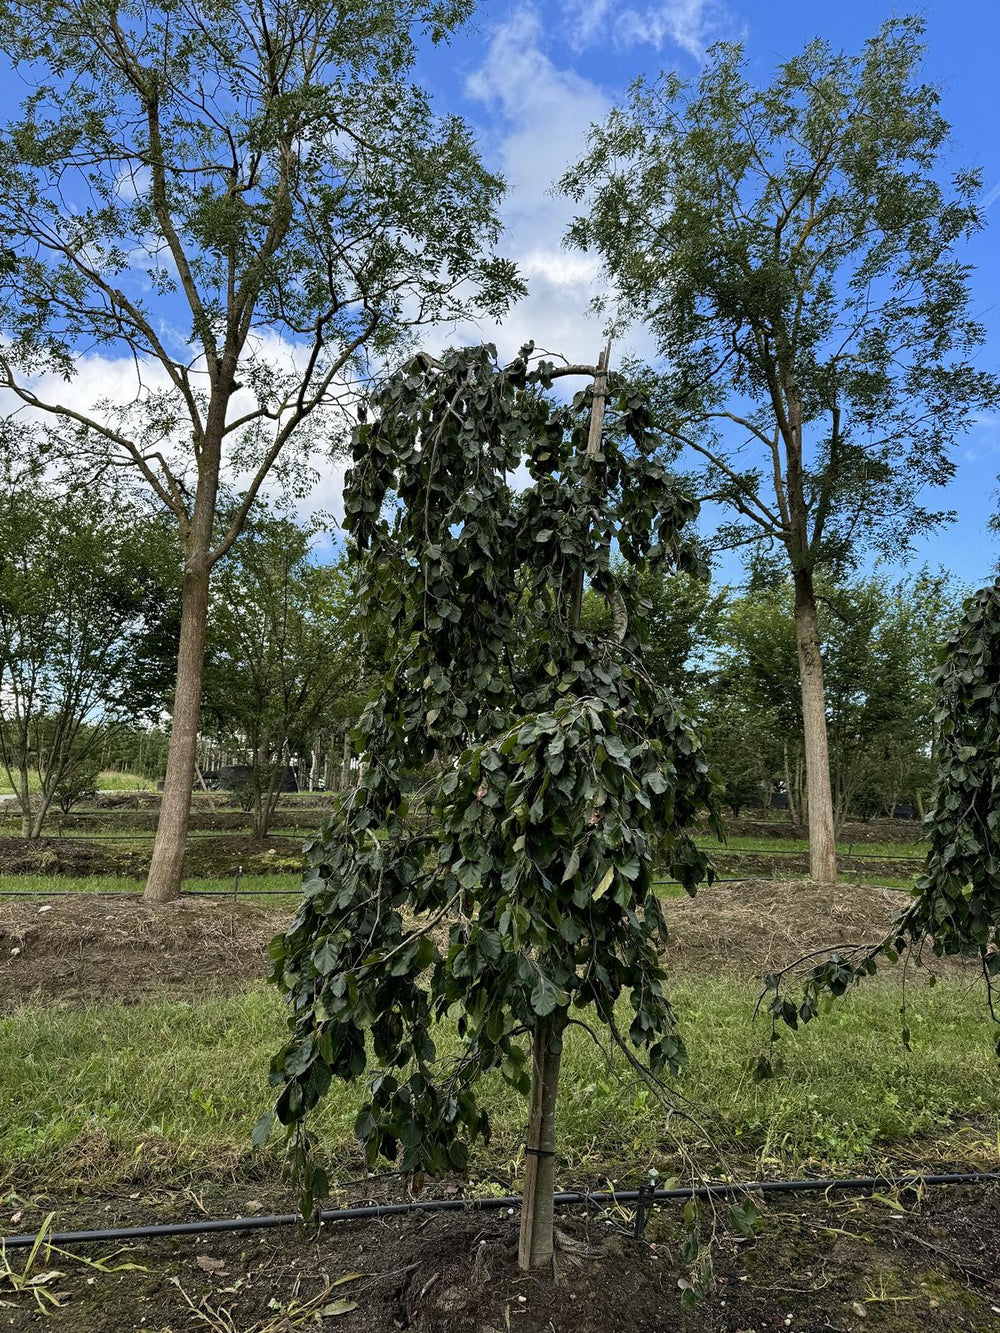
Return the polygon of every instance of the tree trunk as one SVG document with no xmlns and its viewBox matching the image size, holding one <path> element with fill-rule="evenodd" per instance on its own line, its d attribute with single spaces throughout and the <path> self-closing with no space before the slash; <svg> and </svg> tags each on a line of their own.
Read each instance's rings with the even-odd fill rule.
<svg viewBox="0 0 1000 1333">
<path fill-rule="evenodd" d="M 345 791 L 351 787 L 351 765 L 352 749 L 350 732 L 345 730 L 343 741 L 343 753 L 340 780 L 340 790 Z"/>
<path fill-rule="evenodd" d="M 519 1265 L 522 1270 L 536 1269 L 550 1263 L 553 1257 L 553 1202 L 555 1178 L 555 1115 L 562 1050 L 562 1028 L 551 1018 L 537 1020 L 534 1031 L 531 1103 L 527 1140 L 525 1179 L 519 1241 Z"/>
<path fill-rule="evenodd" d="M 32 831 L 34 814 L 30 788 L 28 766 L 23 761 L 17 772 L 17 778 L 15 789 L 21 813 L 21 836 L 26 839 L 30 839 L 34 836 Z"/>
<path fill-rule="evenodd" d="M 207 557 L 196 562 L 189 562 L 183 582 L 180 635 L 175 692 L 165 778 L 157 829 L 144 896 L 146 902 L 168 902 L 179 896 L 195 775 L 199 719 L 206 639 L 210 573 Z"/>
<path fill-rule="evenodd" d="M 793 787 L 788 755 L 788 745 L 786 741 L 783 746 L 784 774 L 789 817 L 793 829 L 797 826 L 798 820 L 796 805 L 796 794 Z"/>
<path fill-rule="evenodd" d="M 828 749 L 823 672 L 812 573 L 808 570 L 795 571 L 795 625 L 803 711 L 806 784 L 808 795 L 808 828 L 810 851 L 810 876 L 816 883 L 834 883 L 837 877 L 836 843 Z"/>
<path fill-rule="evenodd" d="M 29 831 L 26 836 L 32 840 L 37 840 L 41 838 L 44 824 L 51 802 L 40 796 L 38 805 L 34 809 L 29 822 Z"/>
<path fill-rule="evenodd" d="M 553 1205 L 555 1174 L 555 1115 L 566 1015 L 562 1014 L 537 1020 L 534 1027 L 532 1050 L 532 1079 L 531 1102 L 526 1148 L 525 1180 L 519 1238 L 519 1266 L 523 1270 L 537 1269 L 551 1262 L 554 1254 Z M 593 396 L 586 449 L 586 456 L 593 457 L 600 451 L 606 401 L 607 371 L 610 355 L 610 341 L 599 356 L 593 383 Z M 574 628 L 580 627 L 584 581 L 582 563 L 570 586 L 569 619 Z"/>
</svg>

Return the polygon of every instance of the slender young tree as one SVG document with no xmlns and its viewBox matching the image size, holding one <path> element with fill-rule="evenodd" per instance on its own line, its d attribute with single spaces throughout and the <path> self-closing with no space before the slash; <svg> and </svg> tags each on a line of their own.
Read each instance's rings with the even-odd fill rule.
<svg viewBox="0 0 1000 1333">
<path fill-rule="evenodd" d="M 290 756 L 306 751 L 318 729 L 352 702 L 359 713 L 358 689 L 364 678 L 359 668 L 361 630 L 343 566 L 316 563 L 310 548 L 315 531 L 284 514 L 259 507 L 216 576 L 212 590 L 203 712 L 211 734 L 250 768 L 249 793 L 254 837 L 265 837 L 273 820 Z"/>
<path fill-rule="evenodd" d="M 553 408 L 543 395 L 555 367 L 532 362 L 530 345 L 510 366 L 497 366 L 492 347 L 447 353 L 438 364 L 418 357 L 385 387 L 358 436 L 344 500 L 364 605 L 389 619 L 389 674 L 362 720 L 367 771 L 313 844 L 301 908 L 286 933 L 272 944 L 273 978 L 290 999 L 289 1038 L 271 1064 L 277 1116 L 290 1131 L 308 1209 L 327 1184 L 313 1157 L 305 1121 L 334 1078 L 356 1079 L 375 1066 L 355 1128 L 373 1163 L 381 1154 L 415 1170 L 464 1170 L 470 1141 L 490 1128 L 475 1086 L 492 1069 L 530 1098 L 520 1263 L 536 1269 L 551 1260 L 556 1107 L 563 1040 L 575 1010 L 589 1006 L 632 1060 L 643 1054 L 655 1075 L 676 1071 L 683 1057 L 657 944 L 664 922 L 652 882 L 655 866 L 668 863 L 692 893 L 708 869 L 686 830 L 713 794 L 697 735 L 644 671 L 636 599 L 611 562 L 616 546 L 626 566 L 686 562 L 685 527 L 697 509 L 657 460 L 646 401 L 599 368 L 594 395 L 609 393 L 617 430 L 601 433 L 598 409 L 587 422 L 590 394 L 579 394 L 570 408 Z M 581 629 L 581 595 L 587 581 L 613 610 L 607 634 Z M 434 1022 L 454 1017 L 459 1053 L 441 1061 L 435 1047 Z M 627 993 L 633 1014 L 627 1035 L 617 1028 L 616 1002 Z M 410 776 L 431 766 L 425 790 L 414 795 Z M 518 492 L 511 477 L 524 462 L 531 483 Z M 408 817 L 416 804 L 427 815 L 418 824 Z"/>
<path fill-rule="evenodd" d="M 92 787 L 103 747 L 116 727 L 158 714 L 167 685 L 170 656 L 165 644 L 176 627 L 179 554 L 175 537 L 162 518 L 107 487 L 61 491 L 31 471 L 26 475 L 0 477 L 0 772 L 7 774 L 21 812 L 23 837 L 39 838 L 52 802 L 70 799 L 81 784 Z"/>
<path fill-rule="evenodd" d="M 211 568 L 229 551 L 270 472 L 291 474 L 319 441 L 328 450 L 336 394 L 372 353 L 385 354 L 415 326 L 476 311 L 499 314 L 519 285 L 511 264 L 493 257 L 501 182 L 482 168 L 463 122 L 433 114 L 426 95 L 411 80 L 418 35 L 441 41 L 470 12 L 473 0 L 231 0 L 109 3 L 104 0 L 2 0 L 0 46 L 29 89 L 20 117 L 0 136 L 0 384 L 78 468 L 116 466 L 135 470 L 175 518 L 184 548 L 183 602 L 169 758 L 146 896 L 160 902 L 178 894 L 194 773 Z M 67 394 L 56 385 L 75 376 L 81 352 L 108 353 L 125 389 L 97 399 L 84 381 Z M 223 483 L 242 486 L 229 522 L 218 528 L 218 497 Z"/>
<path fill-rule="evenodd" d="M 795 589 L 794 615 L 804 731 L 812 878 L 827 882 L 837 875 L 816 583 L 817 570 L 842 571 L 866 543 L 897 550 L 945 516 L 925 509 L 916 497 L 952 476 L 951 446 L 980 407 L 997 399 L 997 382 L 973 364 L 983 331 L 969 314 L 968 269 L 956 255 L 963 238 L 980 226 L 977 172 L 941 178 L 947 131 L 935 89 L 920 80 L 922 20 L 907 17 L 886 23 L 857 55 L 839 54 L 819 40 L 782 66 L 768 89 L 749 83 L 741 46 L 715 46 L 696 87 L 672 75 L 634 85 L 628 101 L 592 132 L 587 153 L 564 177 L 562 188 L 588 207 L 568 231 L 569 244 L 600 253 L 619 297 L 618 320 L 646 322 L 661 350 L 659 417 L 675 443 L 705 460 L 706 493 L 729 504 L 738 514 L 724 535 L 737 543 L 759 538 L 783 552 Z"/>
</svg>

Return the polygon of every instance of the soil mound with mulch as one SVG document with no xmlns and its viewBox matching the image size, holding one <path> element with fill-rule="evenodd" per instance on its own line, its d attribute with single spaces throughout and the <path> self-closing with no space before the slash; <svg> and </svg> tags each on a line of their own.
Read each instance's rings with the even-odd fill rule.
<svg viewBox="0 0 1000 1333">
<path fill-rule="evenodd" d="M 818 954 L 811 962 L 819 961 L 822 951 L 842 951 L 850 945 L 872 945 L 886 937 L 896 916 L 912 901 L 909 892 L 875 885 L 842 884 L 824 887 L 805 881 L 757 880 L 740 883 L 716 885 L 700 892 L 695 899 L 676 899 L 663 904 L 670 935 L 666 958 L 673 970 L 710 973 L 730 972 L 759 979 L 763 974 L 791 965 L 808 954 Z M 929 940 L 919 952 L 921 964 L 930 972 L 941 974 L 975 968 L 974 961 L 935 958 Z"/>
<path fill-rule="evenodd" d="M 0 900 L 0 1013 L 38 998 L 72 1004 L 109 1000 L 138 1001 L 156 994 L 183 995 L 238 990 L 265 975 L 268 944 L 288 921 L 288 912 L 240 901 L 233 906 L 228 900 L 186 899 L 165 906 L 149 906 L 129 894 L 111 899 L 84 895 L 62 899 Z"/>
<path fill-rule="evenodd" d="M 266 975 L 268 942 L 288 922 L 288 904 L 270 906 L 246 899 L 185 898 L 164 907 L 147 906 L 135 895 L 81 897 L 0 900 L 0 1008 L 6 1009 L 35 997 L 75 1004 L 104 999 L 139 1000 L 161 992 L 182 996 L 196 990 L 235 991 Z M 875 942 L 884 936 L 894 915 L 909 901 L 906 892 L 862 885 L 823 887 L 779 881 L 756 881 L 743 884 L 717 884 L 692 899 L 673 899 L 663 905 L 671 937 L 666 959 L 672 971 L 736 974 L 755 978 L 815 950 Z M 962 966 L 931 959 L 935 968 Z"/>
<path fill-rule="evenodd" d="M 32 840 L 9 836 L 0 837 L 0 877 L 28 874 L 49 875 L 111 875 L 144 877 L 148 868 L 152 847 L 151 835 L 139 833 L 142 843 L 130 842 L 126 836 L 104 840 L 61 837 Z M 302 838 L 274 836 L 262 839 L 234 836 L 196 837 L 189 842 L 185 854 L 183 871 L 185 878 L 228 877 L 241 868 L 244 874 L 286 873 L 300 869 L 303 863 Z"/>
<path fill-rule="evenodd" d="M 505 1333 L 760 1333 L 781 1328 L 816 1333 L 913 1333 L 991 1333 L 1000 1328 L 1000 1190 L 932 1190 L 925 1199 L 797 1196 L 791 1206 L 767 1205 L 753 1238 L 731 1227 L 726 1207 L 718 1210 L 712 1290 L 689 1306 L 683 1299 L 689 1273 L 682 1261 L 679 1209 L 652 1214 L 643 1242 L 631 1238 L 628 1216 L 560 1216 L 555 1272 L 521 1273 L 517 1266 L 517 1216 L 500 1213 L 432 1215 L 325 1227 L 315 1242 L 293 1229 L 141 1241 L 121 1248 L 99 1244 L 74 1252 L 105 1263 L 95 1270 L 70 1254 L 46 1259 L 48 1286 L 61 1301 L 43 1322 L 56 1333 L 111 1333 L 140 1327 L 178 1333 L 200 1328 L 258 1333 L 327 1328 L 368 1333 Z M 75 1200 L 66 1212 L 57 1206 L 57 1228 L 164 1219 L 137 1201 Z M 30 1289 L 11 1296 L 0 1287 L 15 1328 L 41 1325 Z M 19 1228 L 37 1227 L 42 1210 L 18 1206 Z M 245 1192 L 231 1210 L 247 1208 Z M 713 1221 L 706 1211 L 703 1240 Z"/>
<path fill-rule="evenodd" d="M 899 843 L 906 844 L 919 843 L 926 835 L 925 827 L 920 820 L 882 820 L 847 822 L 838 829 L 838 844 L 880 844 Z M 809 830 L 802 824 L 793 824 L 789 819 L 768 819 L 748 814 L 738 818 L 729 818 L 726 822 L 726 830 L 729 837 L 746 837 L 773 840 L 792 838 L 807 839 Z"/>
</svg>

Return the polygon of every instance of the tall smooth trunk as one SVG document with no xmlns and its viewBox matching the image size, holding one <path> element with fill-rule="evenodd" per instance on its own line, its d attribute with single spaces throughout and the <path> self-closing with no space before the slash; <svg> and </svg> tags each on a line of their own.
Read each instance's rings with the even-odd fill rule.
<svg viewBox="0 0 1000 1333">
<path fill-rule="evenodd" d="M 534 1028 L 531 1104 L 527 1141 L 524 1190 L 519 1239 L 519 1265 L 522 1270 L 536 1269 L 550 1263 L 554 1253 L 553 1230 L 553 1202 L 555 1178 L 555 1117 L 562 1049 L 562 1028 L 549 1018 L 538 1020 Z"/>
<path fill-rule="evenodd" d="M 795 576 L 795 625 L 802 700 L 811 878 L 817 883 L 833 883 L 837 877 L 836 841 L 828 747 L 823 671 L 813 583 L 810 571 L 796 571 Z"/>
<path fill-rule="evenodd" d="M 784 772 L 789 818 L 793 829 L 798 825 L 799 819 L 796 800 L 796 792 L 793 786 L 788 755 L 788 746 L 786 741 L 783 747 Z"/>
<path fill-rule="evenodd" d="M 184 575 L 176 684 L 164 787 L 152 856 L 144 896 L 147 902 L 167 902 L 179 897 L 195 775 L 200 708 L 206 640 L 210 570 L 206 559 L 189 565 Z"/>
</svg>

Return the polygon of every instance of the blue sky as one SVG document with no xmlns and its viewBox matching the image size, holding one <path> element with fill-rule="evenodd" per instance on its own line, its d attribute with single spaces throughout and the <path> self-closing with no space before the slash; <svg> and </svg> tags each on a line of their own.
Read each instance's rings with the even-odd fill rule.
<svg viewBox="0 0 1000 1333">
<path fill-rule="evenodd" d="M 560 243 L 572 206 L 549 189 L 584 146 L 589 125 L 602 119 L 636 76 L 671 68 L 695 77 L 707 46 L 719 38 L 743 40 L 755 79 L 769 83 L 775 66 L 817 35 L 844 49 L 856 50 L 894 10 L 863 0 L 841 0 L 840 4 L 764 0 L 482 0 L 476 17 L 450 46 L 426 49 L 416 75 L 434 94 L 438 111 L 459 112 L 474 127 L 484 159 L 508 178 L 503 251 L 517 260 L 531 293 L 499 327 L 462 328 L 461 339 L 489 338 L 510 356 L 526 339 L 575 359 L 593 361 L 603 340 L 600 322 L 588 314 L 590 299 L 599 289 L 598 264 L 590 257 L 566 251 Z M 976 267 L 973 308 L 990 333 L 980 361 L 993 370 L 1000 365 L 1000 132 L 1000 6 L 996 0 L 935 0 L 919 9 L 927 21 L 925 77 L 940 87 L 943 112 L 954 128 L 945 167 L 979 166 L 984 178 L 983 201 L 990 226 L 966 246 L 963 257 Z M 991 578 L 1000 547 L 986 522 L 996 508 L 997 474 L 1000 470 L 1000 412 L 979 422 L 957 449 L 958 475 L 948 491 L 926 499 L 930 506 L 956 509 L 959 521 L 921 542 L 913 562 L 946 566 L 967 582 Z M 91 357 L 74 382 L 84 397 L 131 395 L 132 362 Z M 339 512 L 342 469 L 326 467 L 306 508 Z M 12 113 L 21 90 L 10 76 L 0 84 L 0 116 Z M 638 328 L 631 337 L 632 349 L 651 355 L 652 345 Z M 727 581 L 739 576 L 735 558 L 717 571 Z M 453 333 L 441 332 L 440 341 L 454 340 Z"/>
<path fill-rule="evenodd" d="M 635 76 L 673 67 L 685 76 L 696 76 L 705 46 L 720 38 L 743 40 L 755 79 L 767 84 L 776 65 L 818 35 L 847 50 L 857 50 L 887 16 L 913 11 L 852 0 L 837 5 L 770 0 L 624 0 L 484 0 L 476 19 L 449 48 L 428 53 L 420 74 L 448 109 L 459 111 L 475 127 L 485 159 L 506 174 L 511 189 L 505 207 L 507 250 L 519 260 L 532 292 L 499 330 L 483 328 L 509 354 L 527 337 L 575 358 L 592 360 L 601 341 L 600 326 L 586 315 L 596 273 L 585 257 L 562 250 L 560 239 L 571 208 L 546 190 L 582 147 L 589 123 L 602 117 Z M 924 76 L 940 88 L 942 111 L 953 127 L 944 168 L 978 166 L 983 172 L 987 229 L 966 245 L 963 258 L 975 266 L 973 310 L 989 330 L 980 363 L 994 370 L 1000 366 L 1000 11 L 995 0 L 938 1 L 918 8 L 927 24 Z M 979 422 L 957 449 L 958 474 L 950 488 L 927 500 L 932 506 L 957 510 L 958 521 L 920 542 L 913 563 L 942 564 L 970 583 L 990 578 L 1000 550 L 986 523 L 998 506 L 995 494 L 1000 463 L 1000 415 Z M 632 337 L 638 350 L 649 350 L 639 330 Z M 727 561 L 720 574 L 734 578 L 737 568 Z"/>
</svg>

